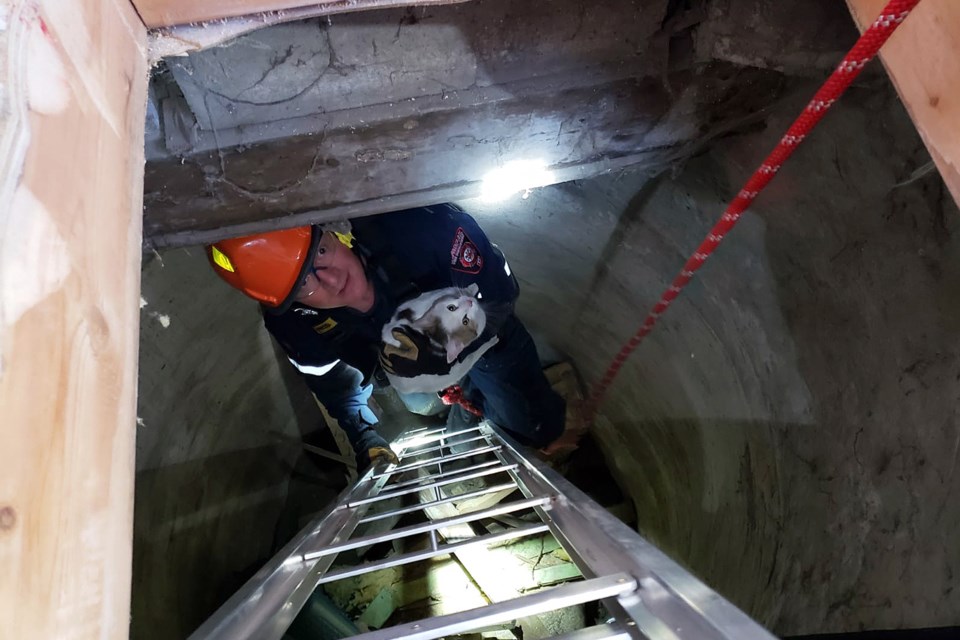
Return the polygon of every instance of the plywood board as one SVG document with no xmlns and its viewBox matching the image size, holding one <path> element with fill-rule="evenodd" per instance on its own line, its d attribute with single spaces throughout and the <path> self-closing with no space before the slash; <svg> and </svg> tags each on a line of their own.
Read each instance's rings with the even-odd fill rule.
<svg viewBox="0 0 960 640">
<path fill-rule="evenodd" d="M 130 4 L 123 0 L 8 0 L 2 7 L 0 79 L 0 205 L 0 523 L 0 638 L 126 638 L 128 633 L 131 563 L 144 114 L 147 80 L 145 29 Z"/>
<path fill-rule="evenodd" d="M 923 0 L 885 44 L 880 54 L 884 64 L 906 107 L 954 199 L 960 204 L 960 3 L 955 0 Z M 860 29 L 864 30 L 878 17 L 888 0 L 846 0 Z"/>
</svg>

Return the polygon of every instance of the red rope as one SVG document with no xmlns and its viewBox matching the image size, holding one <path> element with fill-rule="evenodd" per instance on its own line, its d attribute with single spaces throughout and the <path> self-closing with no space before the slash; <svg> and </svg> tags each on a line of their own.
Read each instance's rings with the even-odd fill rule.
<svg viewBox="0 0 960 640">
<path fill-rule="evenodd" d="M 749 179 L 743 188 L 728 206 L 721 217 L 649 313 L 635 334 L 621 349 L 611 363 L 602 379 L 596 384 L 586 407 L 585 415 L 588 425 L 592 422 L 598 408 L 625 361 L 651 331 L 660 317 L 689 282 L 756 197 L 763 190 L 805 137 L 819 122 L 830 107 L 848 87 L 920 0 L 891 0 L 871 26 L 864 32 L 836 69 L 817 92 L 774 149 Z"/>
<path fill-rule="evenodd" d="M 454 385 L 444 390 L 439 394 L 440 398 L 444 405 L 451 405 L 458 404 L 467 411 L 476 416 L 482 418 L 483 414 L 481 410 L 464 397 L 462 388 L 458 385 Z"/>
</svg>

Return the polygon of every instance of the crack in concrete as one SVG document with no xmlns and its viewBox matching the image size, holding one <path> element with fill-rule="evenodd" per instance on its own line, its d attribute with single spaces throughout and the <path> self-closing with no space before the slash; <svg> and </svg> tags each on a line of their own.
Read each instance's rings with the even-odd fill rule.
<svg viewBox="0 0 960 640">
<path fill-rule="evenodd" d="M 213 122 L 209 109 L 206 103 L 207 95 L 211 94 L 231 103 L 259 106 L 273 106 L 293 101 L 315 88 L 331 69 L 341 75 L 345 75 L 344 70 L 353 66 L 340 63 L 334 50 L 328 29 L 322 29 L 327 40 L 328 58 L 327 65 L 320 74 L 302 89 L 291 96 L 269 101 L 246 100 L 227 95 L 208 87 L 204 87 L 204 101 L 207 108 L 208 119 Z M 268 73 L 273 69 L 272 68 L 266 72 Z"/>
<path fill-rule="evenodd" d="M 289 189 L 299 187 L 315 170 L 321 157 L 323 145 L 327 132 L 325 128 L 320 135 L 320 139 L 316 144 L 316 151 L 309 167 L 302 176 L 295 180 L 267 190 L 252 190 L 235 183 L 227 177 L 226 173 L 224 152 L 218 142 L 217 148 L 220 170 L 220 176 L 216 180 L 231 187 L 238 193 L 250 199 L 261 202 L 269 201 L 269 196 L 282 194 Z"/>
<path fill-rule="evenodd" d="M 863 470 L 864 466 L 859 454 L 858 450 L 859 438 L 863 432 L 865 428 L 861 426 L 854 437 L 853 447 L 854 457 L 861 471 Z"/>
<path fill-rule="evenodd" d="M 293 53 L 293 45 L 289 45 L 285 53 L 280 57 L 274 57 L 268 67 L 254 83 L 238 92 L 236 96 L 240 96 L 258 86 L 266 79 L 268 75 L 292 57 Z"/>
<path fill-rule="evenodd" d="M 585 21 L 587 8 L 585 4 L 581 4 L 579 8 L 578 15 L 578 22 L 573 34 L 566 40 L 571 41 L 575 40 L 582 30 Z"/>
</svg>

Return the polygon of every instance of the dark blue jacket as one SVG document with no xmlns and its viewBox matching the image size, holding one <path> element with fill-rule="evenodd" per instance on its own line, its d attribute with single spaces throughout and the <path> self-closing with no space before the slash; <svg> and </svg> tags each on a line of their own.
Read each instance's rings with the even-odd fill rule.
<svg viewBox="0 0 960 640">
<path fill-rule="evenodd" d="M 453 286 L 465 288 L 474 283 L 478 284 L 480 301 L 488 316 L 487 329 L 475 345 L 480 345 L 495 334 L 510 313 L 520 290 L 501 252 L 492 245 L 473 218 L 454 205 L 442 204 L 353 220 L 354 250 L 362 259 L 376 292 L 375 306 L 366 314 L 347 308 L 320 310 L 296 303 L 280 316 L 263 309 L 265 326 L 283 348 L 292 362 L 306 377 L 308 385 L 331 415 L 339 421 L 360 418 L 371 425 L 377 421 L 365 407 L 371 390 L 365 387 L 376 369 L 382 328 L 390 319 L 398 304 L 423 292 Z"/>
</svg>

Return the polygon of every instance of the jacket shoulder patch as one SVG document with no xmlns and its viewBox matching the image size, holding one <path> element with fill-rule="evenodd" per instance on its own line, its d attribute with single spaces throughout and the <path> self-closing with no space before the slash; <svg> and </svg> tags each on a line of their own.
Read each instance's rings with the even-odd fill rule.
<svg viewBox="0 0 960 640">
<path fill-rule="evenodd" d="M 483 265 L 483 259 L 476 246 L 470 239 L 462 227 L 459 227 L 455 233 L 450 252 L 450 260 L 451 268 L 458 271 L 473 274 L 479 273 Z"/>
</svg>

